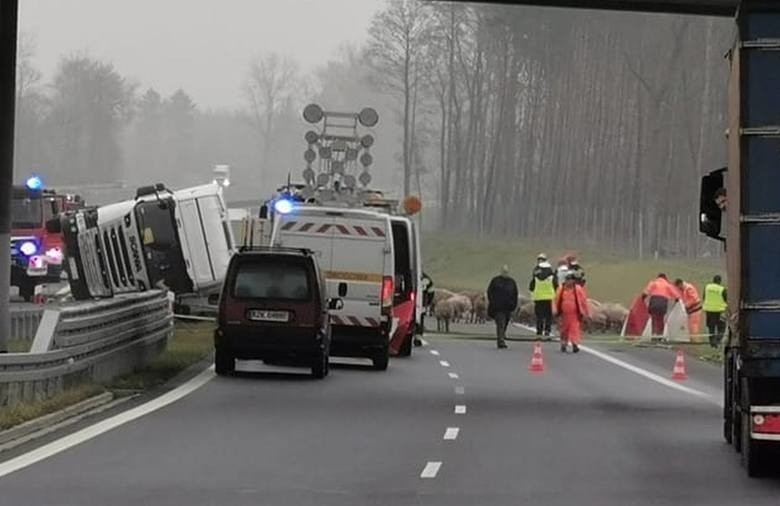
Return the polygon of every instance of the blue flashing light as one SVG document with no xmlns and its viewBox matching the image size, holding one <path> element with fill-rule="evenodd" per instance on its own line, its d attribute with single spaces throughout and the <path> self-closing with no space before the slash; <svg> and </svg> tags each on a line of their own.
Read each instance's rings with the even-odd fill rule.
<svg viewBox="0 0 780 506">
<path fill-rule="evenodd" d="M 286 199 L 279 199 L 274 204 L 274 209 L 277 213 L 282 214 L 287 214 L 293 211 L 293 201 Z"/>
<path fill-rule="evenodd" d="M 32 241 L 25 241 L 20 245 L 19 250 L 22 254 L 28 257 L 35 255 L 38 251 L 38 247 L 36 243 Z"/>
<path fill-rule="evenodd" d="M 38 176 L 32 176 L 26 180 L 26 184 L 27 188 L 32 191 L 39 191 L 43 189 L 43 183 L 42 179 Z"/>
</svg>

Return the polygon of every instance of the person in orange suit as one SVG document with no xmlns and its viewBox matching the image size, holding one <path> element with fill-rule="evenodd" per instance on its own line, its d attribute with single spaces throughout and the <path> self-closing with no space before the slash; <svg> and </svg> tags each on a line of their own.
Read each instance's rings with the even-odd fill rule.
<svg viewBox="0 0 780 506">
<path fill-rule="evenodd" d="M 559 325 L 561 340 L 561 352 L 566 352 L 568 344 L 571 343 L 573 353 L 579 352 L 579 345 L 582 339 L 582 324 L 585 319 L 589 318 L 588 299 L 585 287 L 578 283 L 576 274 L 570 273 L 566 275 L 564 284 L 558 288 L 555 301 L 555 308 L 560 320 Z"/>
<path fill-rule="evenodd" d="M 643 296 L 647 302 L 652 324 L 652 332 L 653 336 L 662 336 L 664 331 L 665 323 L 665 318 L 668 310 L 675 301 L 681 299 L 681 294 L 673 284 L 668 279 L 665 273 L 659 273 L 657 277 L 649 282 L 643 293 Z"/>
<path fill-rule="evenodd" d="M 689 332 L 691 336 L 695 336 L 699 334 L 701 325 L 702 309 L 702 300 L 696 287 L 692 284 L 687 282 L 679 278 L 675 282 L 676 287 L 682 296 L 682 301 L 685 307 L 688 317 L 688 322 Z"/>
</svg>

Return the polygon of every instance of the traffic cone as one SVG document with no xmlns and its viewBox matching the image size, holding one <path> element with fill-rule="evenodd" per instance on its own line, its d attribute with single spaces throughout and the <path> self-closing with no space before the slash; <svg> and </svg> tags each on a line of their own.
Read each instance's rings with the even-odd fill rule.
<svg viewBox="0 0 780 506">
<path fill-rule="evenodd" d="M 545 369 L 542 351 L 541 343 L 537 342 L 535 344 L 531 363 L 529 367 L 529 370 L 534 373 L 543 373 Z"/>
<path fill-rule="evenodd" d="M 683 381 L 688 379 L 685 363 L 684 354 L 682 350 L 678 350 L 673 371 L 672 379 L 678 381 Z"/>
</svg>

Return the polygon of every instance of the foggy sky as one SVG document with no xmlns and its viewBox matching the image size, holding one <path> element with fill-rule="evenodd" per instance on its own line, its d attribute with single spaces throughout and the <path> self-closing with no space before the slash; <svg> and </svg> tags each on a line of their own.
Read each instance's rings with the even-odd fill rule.
<svg viewBox="0 0 780 506">
<path fill-rule="evenodd" d="M 242 103 L 241 86 L 251 56 L 275 51 L 295 58 L 306 72 L 325 62 L 346 42 L 359 43 L 365 40 L 370 18 L 382 6 L 382 0 L 21 0 L 20 5 L 20 31 L 35 36 L 37 47 L 34 62 L 47 79 L 51 77 L 62 54 L 85 53 L 97 59 L 112 62 L 119 72 L 139 83 L 142 90 L 152 86 L 165 95 L 180 87 L 185 89 L 201 107 L 237 107 Z"/>
</svg>

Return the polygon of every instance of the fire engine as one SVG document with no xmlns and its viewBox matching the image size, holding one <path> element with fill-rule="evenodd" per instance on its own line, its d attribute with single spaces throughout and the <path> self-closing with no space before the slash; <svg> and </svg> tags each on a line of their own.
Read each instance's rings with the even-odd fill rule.
<svg viewBox="0 0 780 506">
<path fill-rule="evenodd" d="M 59 194 L 54 190 L 45 188 L 42 179 L 37 176 L 31 176 L 24 185 L 14 185 L 12 192 L 11 214 L 12 218 L 11 243 L 11 286 L 18 286 L 20 296 L 28 301 L 32 300 L 37 285 L 48 283 L 57 283 L 61 281 L 64 257 L 63 238 L 61 233 L 47 231 L 47 222 L 63 212 L 83 207 L 84 203 L 79 196 L 71 194 Z"/>
</svg>

